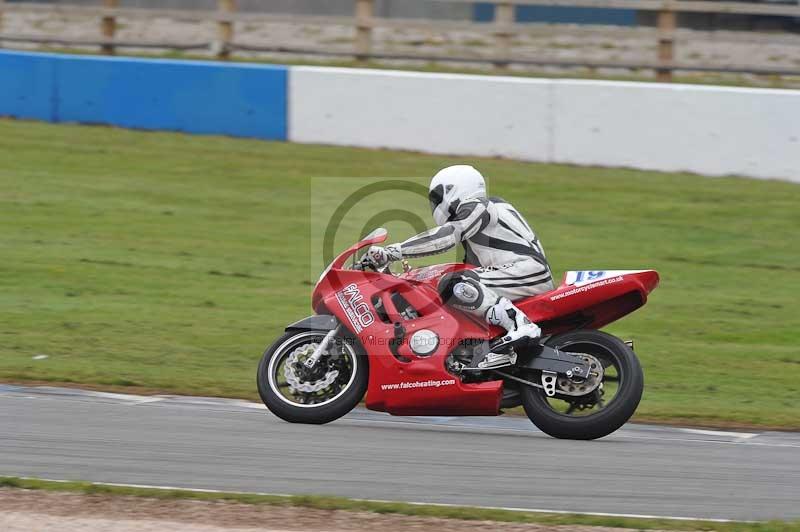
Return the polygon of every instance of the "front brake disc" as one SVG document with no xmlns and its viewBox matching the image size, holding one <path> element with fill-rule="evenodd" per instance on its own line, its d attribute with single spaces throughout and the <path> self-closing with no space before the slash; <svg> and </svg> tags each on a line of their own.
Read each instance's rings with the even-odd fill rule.
<svg viewBox="0 0 800 532">
<path fill-rule="evenodd" d="M 284 368 L 284 376 L 292 391 L 308 393 L 316 392 L 324 389 L 330 386 L 339 375 L 339 370 L 331 370 L 327 372 L 323 378 L 315 381 L 303 381 L 296 373 L 296 366 L 301 362 L 300 357 L 306 358 L 316 349 L 318 345 L 316 342 L 311 344 L 305 344 L 296 348 L 287 358 Z"/>
</svg>

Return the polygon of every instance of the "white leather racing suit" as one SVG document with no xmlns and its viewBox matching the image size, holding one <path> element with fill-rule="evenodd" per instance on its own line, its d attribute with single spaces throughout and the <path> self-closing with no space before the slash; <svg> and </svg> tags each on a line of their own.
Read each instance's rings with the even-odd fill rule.
<svg viewBox="0 0 800 532">
<path fill-rule="evenodd" d="M 515 208 L 500 198 L 469 199 L 459 204 L 445 224 L 415 236 L 397 245 L 403 258 L 415 258 L 446 252 L 461 243 L 465 250 L 464 262 L 477 266 L 477 269 L 449 274 L 443 277 L 439 284 L 439 289 L 445 301 L 481 316 L 502 297 L 514 300 L 549 291 L 554 288 L 551 272 L 542 247 L 535 233 Z"/>
</svg>

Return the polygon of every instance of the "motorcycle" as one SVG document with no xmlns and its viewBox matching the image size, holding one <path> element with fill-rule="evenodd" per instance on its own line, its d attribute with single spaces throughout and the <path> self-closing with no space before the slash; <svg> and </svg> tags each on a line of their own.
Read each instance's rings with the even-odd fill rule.
<svg viewBox="0 0 800 532">
<path fill-rule="evenodd" d="M 481 369 L 480 364 L 506 331 L 442 303 L 436 286 L 442 274 L 472 267 L 466 264 L 444 264 L 413 269 L 403 260 L 403 272 L 371 271 L 356 261 L 358 250 L 387 240 L 387 230 L 377 229 L 336 257 L 321 275 L 313 291 L 312 305 L 316 314 L 292 324 L 264 353 L 257 371 L 258 390 L 263 401 L 272 413 L 289 422 L 319 424 L 330 422 L 348 413 L 365 397 L 366 408 L 395 415 L 468 416 L 500 415 L 504 409 L 522 406 L 528 417 L 540 430 L 556 438 L 593 440 L 610 434 L 626 423 L 637 409 L 643 390 L 643 372 L 632 345 L 598 329 L 644 306 L 649 293 L 659 284 L 657 271 L 568 271 L 561 285 L 552 291 L 514 302 L 542 329 L 542 337 L 526 345 L 504 346 L 513 363 L 497 369 Z M 345 266 L 352 255 L 353 264 Z"/>
</svg>

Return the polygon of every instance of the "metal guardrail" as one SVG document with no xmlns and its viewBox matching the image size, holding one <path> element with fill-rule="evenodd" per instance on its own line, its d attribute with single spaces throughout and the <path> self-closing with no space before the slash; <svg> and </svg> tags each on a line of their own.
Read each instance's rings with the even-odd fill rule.
<svg viewBox="0 0 800 532">
<path fill-rule="evenodd" d="M 193 10 L 137 8 L 119 7 L 119 0 L 102 0 L 102 5 L 93 6 L 46 3 L 10 3 L 0 0 L 0 41 L 51 44 L 99 46 L 105 54 L 114 54 L 117 48 L 130 47 L 188 50 L 214 47 L 218 59 L 228 59 L 236 50 L 333 56 L 342 56 L 342 52 L 319 48 L 268 46 L 240 43 L 235 40 L 235 23 L 288 23 L 351 26 L 356 30 L 352 54 L 357 60 L 392 59 L 442 61 L 465 63 L 492 63 L 497 69 L 505 69 L 511 64 L 546 66 L 639 69 L 654 69 L 659 81 L 671 81 L 674 70 L 789 75 L 800 75 L 800 70 L 756 65 L 696 65 L 680 64 L 675 61 L 675 37 L 678 13 L 706 13 L 800 17 L 800 5 L 696 0 L 494 0 L 495 14 L 493 23 L 375 17 L 375 0 L 355 0 L 354 16 L 287 15 L 237 12 L 237 0 L 217 0 L 217 10 Z M 649 62 L 602 61 L 551 59 L 529 59 L 513 56 L 511 46 L 516 33 L 530 31 L 530 25 L 515 23 L 515 7 L 521 5 L 579 7 L 649 11 L 657 13 L 657 55 Z M 373 30 L 379 27 L 418 29 L 433 31 L 464 30 L 493 36 L 493 53 L 462 56 L 434 54 L 386 53 L 373 51 Z M 147 40 L 125 41 L 117 39 L 117 19 L 122 17 L 143 19 L 166 18 L 217 23 L 217 36 L 205 42 L 171 42 Z M 10 34 L 2 32 L 2 14 L 15 12 L 98 17 L 100 24 L 98 37 L 69 37 Z M 431 0 L 438 2 L 475 3 L 475 0 Z"/>
</svg>

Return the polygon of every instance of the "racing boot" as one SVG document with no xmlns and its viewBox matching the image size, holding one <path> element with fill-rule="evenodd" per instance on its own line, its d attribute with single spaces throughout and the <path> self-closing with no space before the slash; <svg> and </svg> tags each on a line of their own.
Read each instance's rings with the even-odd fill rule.
<svg viewBox="0 0 800 532">
<path fill-rule="evenodd" d="M 502 327 L 508 332 L 494 344 L 491 350 L 477 366 L 481 369 L 493 369 L 514 364 L 516 360 L 516 354 L 511 347 L 515 344 L 527 343 L 541 336 L 541 328 L 530 321 L 526 315 L 507 298 L 501 297 L 496 304 L 487 310 L 485 318 L 488 323 Z"/>
</svg>

